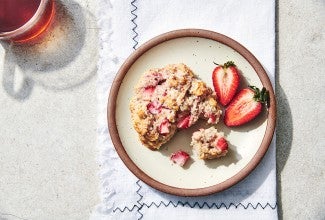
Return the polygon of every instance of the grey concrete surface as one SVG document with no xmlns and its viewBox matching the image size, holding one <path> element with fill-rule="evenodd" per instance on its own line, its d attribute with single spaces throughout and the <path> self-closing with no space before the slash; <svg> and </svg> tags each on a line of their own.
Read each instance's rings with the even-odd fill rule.
<svg viewBox="0 0 325 220">
<path fill-rule="evenodd" d="M 276 91 L 278 106 L 277 141 L 277 164 L 279 213 L 280 219 L 325 219 L 325 129 L 324 122 L 325 104 L 324 100 L 325 88 L 325 77 L 323 73 L 325 66 L 325 43 L 324 39 L 325 29 L 325 0 L 313 0 L 309 1 L 299 0 L 297 1 L 278 1 L 278 17 L 277 22 L 278 42 Z"/>
<path fill-rule="evenodd" d="M 96 163 L 96 104 L 96 66 L 98 58 L 98 32 L 95 16 L 97 4 L 90 0 L 57 1 L 55 19 L 49 30 L 37 44 L 30 46 L 1 44 L 0 49 L 0 183 L 0 220 L 23 219 L 88 219 L 93 207 L 100 202 L 98 194 L 99 184 L 97 173 L 99 169 Z"/>
<path fill-rule="evenodd" d="M 96 22 L 94 16 L 97 5 L 96 1 L 86 0 L 63 0 L 58 6 L 58 28 L 52 30 L 52 34 L 42 43 L 31 48 L 23 47 L 10 47 L 4 43 L 0 49 L 0 187 L 0 219 L 87 219 L 94 205 L 99 202 L 98 193 L 99 184 L 97 175 L 98 167 L 96 163 L 96 71 L 95 67 L 98 57 Z M 323 95 L 325 91 L 325 81 L 323 71 L 325 64 L 325 43 L 324 39 L 325 23 L 325 0 L 295 1 L 281 1 L 277 0 L 277 60 L 276 91 L 278 106 L 277 139 L 277 167 L 279 215 L 280 219 L 325 219 L 325 135 L 324 118 L 325 108 Z"/>
</svg>

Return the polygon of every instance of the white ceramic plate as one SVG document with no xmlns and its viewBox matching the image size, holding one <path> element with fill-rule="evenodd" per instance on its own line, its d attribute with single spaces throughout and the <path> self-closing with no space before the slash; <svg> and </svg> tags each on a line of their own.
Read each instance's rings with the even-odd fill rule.
<svg viewBox="0 0 325 220">
<path fill-rule="evenodd" d="M 159 190 L 176 195 L 189 196 L 197 196 L 211 194 L 225 189 L 235 184 L 245 177 L 255 168 L 266 152 L 273 135 L 275 124 L 275 102 L 273 89 L 267 75 L 261 65 L 251 53 L 237 42 L 221 34 L 204 30 L 187 29 L 170 32 L 159 36 L 151 40 L 135 51 L 120 68 L 111 90 L 108 106 L 108 121 L 110 133 L 116 150 L 123 161 L 132 172 L 146 183 Z M 207 124 L 202 121 L 193 127 L 179 132 L 158 151 L 153 151 L 143 146 L 139 140 L 136 132 L 133 128 L 129 107 L 129 103 L 133 93 L 133 89 L 139 78 L 144 72 L 152 68 L 158 68 L 175 63 L 183 63 L 190 67 L 196 75 L 213 88 L 211 79 L 212 71 L 216 67 L 215 63 L 222 64 L 230 60 L 234 61 L 241 73 L 241 86 L 254 85 L 260 88 L 265 87 L 270 91 L 270 108 L 266 110 L 252 122 L 238 128 L 227 128 L 222 121 L 216 126 L 218 130 L 224 132 L 229 143 L 229 151 L 226 157 L 208 161 L 199 160 L 192 152 L 190 145 L 192 132 Z M 192 158 L 183 168 L 175 164 L 169 159 L 171 154 L 180 149 L 190 153 Z"/>
</svg>

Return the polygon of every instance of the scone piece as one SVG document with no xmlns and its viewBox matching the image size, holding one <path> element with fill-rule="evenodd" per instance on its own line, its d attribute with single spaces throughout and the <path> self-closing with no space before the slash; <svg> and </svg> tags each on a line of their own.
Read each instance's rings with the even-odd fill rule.
<svg viewBox="0 0 325 220">
<path fill-rule="evenodd" d="M 213 159 L 224 156 L 227 154 L 228 150 L 228 144 L 222 132 L 218 132 L 216 128 L 212 127 L 211 127 L 207 129 L 200 129 L 200 130 L 193 133 L 192 138 L 191 145 L 200 159 Z"/>
<path fill-rule="evenodd" d="M 215 95 L 212 89 L 208 87 L 202 80 L 198 79 L 186 65 L 182 64 L 172 64 L 162 68 L 152 69 L 144 73 L 140 78 L 135 88 L 134 95 L 130 102 L 130 108 L 133 125 L 139 136 L 139 138 L 144 145 L 152 149 L 158 149 L 172 137 L 178 129 L 184 129 L 189 127 L 195 123 L 200 118 L 206 119 L 208 123 L 215 124 L 218 122 L 222 112 L 216 101 Z"/>
</svg>

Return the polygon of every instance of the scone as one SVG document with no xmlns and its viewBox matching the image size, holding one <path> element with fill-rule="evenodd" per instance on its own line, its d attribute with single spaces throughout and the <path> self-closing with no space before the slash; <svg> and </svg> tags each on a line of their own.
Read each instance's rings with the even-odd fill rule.
<svg viewBox="0 0 325 220">
<path fill-rule="evenodd" d="M 227 154 L 228 150 L 228 144 L 225 138 L 224 137 L 223 133 L 217 131 L 217 129 L 213 127 L 211 127 L 207 129 L 200 129 L 200 130 L 193 133 L 192 138 L 191 145 L 196 153 L 200 159 L 213 159 L 224 156 Z"/>
<path fill-rule="evenodd" d="M 144 145 L 152 149 L 158 149 L 172 137 L 178 129 L 184 129 L 189 127 L 202 118 L 206 119 L 209 124 L 217 124 L 222 112 L 216 101 L 215 93 L 201 80 L 197 78 L 189 68 L 183 64 L 172 64 L 162 68 L 152 69 L 144 73 L 140 78 L 135 88 L 133 97 L 130 102 L 130 108 L 133 125 L 138 134 L 141 141 Z"/>
</svg>

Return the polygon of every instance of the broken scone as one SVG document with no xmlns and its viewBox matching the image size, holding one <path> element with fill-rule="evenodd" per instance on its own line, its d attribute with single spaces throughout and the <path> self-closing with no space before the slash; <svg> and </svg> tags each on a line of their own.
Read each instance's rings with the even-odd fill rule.
<svg viewBox="0 0 325 220">
<path fill-rule="evenodd" d="M 185 129 L 197 122 L 199 118 L 205 119 L 209 124 L 217 124 L 222 112 L 216 101 L 215 94 L 202 80 L 198 79 L 186 65 L 182 64 L 173 64 L 162 68 L 152 69 L 144 73 L 140 78 L 135 88 L 134 95 L 130 102 L 131 115 L 134 127 L 137 132 L 142 143 L 146 146 L 152 149 L 158 149 L 172 137 L 178 129 Z"/>
<path fill-rule="evenodd" d="M 196 153 L 200 159 L 213 159 L 224 156 L 227 154 L 228 150 L 228 144 L 222 132 L 218 132 L 216 128 L 212 127 L 211 127 L 207 129 L 200 129 L 200 130 L 193 133 L 192 138 L 191 145 Z"/>
</svg>

